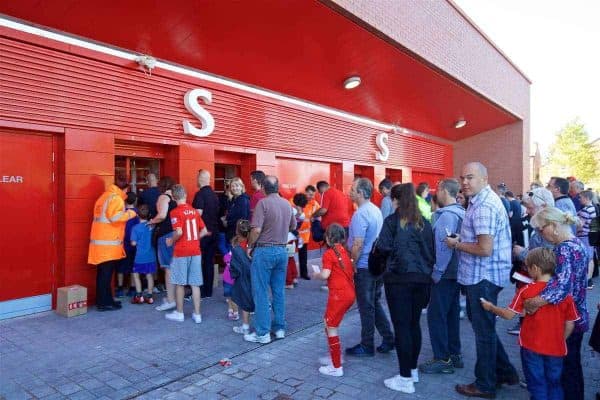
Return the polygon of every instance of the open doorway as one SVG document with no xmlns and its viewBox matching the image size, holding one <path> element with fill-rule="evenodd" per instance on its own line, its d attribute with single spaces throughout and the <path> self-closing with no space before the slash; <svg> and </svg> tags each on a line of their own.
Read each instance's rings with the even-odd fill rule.
<svg viewBox="0 0 600 400">
<path fill-rule="evenodd" d="M 130 190 L 138 195 L 148 187 L 147 177 L 149 173 L 154 173 L 159 179 L 161 175 L 161 159 L 142 158 L 123 156 L 115 156 L 115 176 L 120 175 L 125 176 L 130 184 Z"/>
</svg>

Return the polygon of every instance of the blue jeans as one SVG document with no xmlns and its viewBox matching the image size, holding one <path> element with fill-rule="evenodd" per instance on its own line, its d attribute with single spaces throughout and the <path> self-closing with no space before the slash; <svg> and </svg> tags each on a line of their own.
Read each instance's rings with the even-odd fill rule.
<svg viewBox="0 0 600 400">
<path fill-rule="evenodd" d="M 564 361 L 561 379 L 562 385 L 565 395 L 565 399 L 572 400 L 584 400 L 584 382 L 581 361 L 581 348 L 584 332 L 573 332 L 566 340 L 568 354 L 564 357 Z"/>
<path fill-rule="evenodd" d="M 459 329 L 460 325 L 459 321 L 460 309 L 459 299 L 460 295 L 460 285 L 456 280 L 446 279 L 441 279 L 439 283 L 431 285 L 431 292 L 427 315 L 429 333 L 433 351 L 434 359 L 439 360 L 448 360 L 451 355 L 461 355 L 461 347 Z"/>
<path fill-rule="evenodd" d="M 251 265 L 251 273 L 252 289 L 255 306 L 255 311 L 254 322 L 256 334 L 261 336 L 273 331 L 285 329 L 285 289 L 284 289 L 288 259 L 287 253 L 285 247 L 256 247 L 253 253 Z M 271 320 L 271 313 L 269 307 L 269 288 L 270 286 L 272 297 L 272 306 L 274 314 L 273 323 Z"/>
<path fill-rule="evenodd" d="M 394 335 L 391 329 L 390 324 L 381 303 L 381 299 L 383 282 L 381 277 L 376 278 L 369 272 L 367 268 L 359 268 L 354 276 L 356 297 L 361 323 L 361 344 L 370 350 L 374 350 L 374 336 L 376 327 L 383 339 L 383 343 L 390 344 L 394 344 Z"/>
<path fill-rule="evenodd" d="M 481 296 L 496 305 L 497 303 L 498 295 L 502 288 L 493 284 L 486 279 L 476 284 L 464 286 L 466 292 L 467 306 L 467 311 L 475 335 L 477 359 L 475 367 L 475 384 L 479 390 L 488 393 L 496 393 L 496 383 L 504 378 L 512 377 L 518 374 L 510 362 L 503 346 L 495 331 L 496 318 L 494 314 L 483 309 L 480 300 Z"/>
<path fill-rule="evenodd" d="M 527 383 L 527 389 L 529 392 L 532 400 L 563 400 L 563 390 L 561 384 L 561 375 L 563 367 L 563 357 L 550 356 L 542 355 L 522 347 L 521 348 L 521 357 L 524 375 Z"/>
</svg>

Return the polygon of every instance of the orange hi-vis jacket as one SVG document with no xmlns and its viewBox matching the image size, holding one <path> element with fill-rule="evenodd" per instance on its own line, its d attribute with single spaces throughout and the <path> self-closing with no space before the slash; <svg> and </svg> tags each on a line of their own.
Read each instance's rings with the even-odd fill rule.
<svg viewBox="0 0 600 400">
<path fill-rule="evenodd" d="M 125 253 L 123 245 L 124 233 L 126 222 L 130 219 L 136 216 L 135 210 L 126 210 L 124 202 L 126 194 L 115 185 L 110 185 L 104 193 L 97 200 L 94 207 L 94 217 L 91 230 L 88 257 L 88 263 L 94 265 L 113 260 L 117 260 L 125 257 Z"/>
</svg>

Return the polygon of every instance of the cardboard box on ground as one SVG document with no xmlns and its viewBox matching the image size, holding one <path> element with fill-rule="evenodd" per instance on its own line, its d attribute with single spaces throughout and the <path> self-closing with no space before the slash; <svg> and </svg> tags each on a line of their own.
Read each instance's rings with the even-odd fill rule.
<svg viewBox="0 0 600 400">
<path fill-rule="evenodd" d="M 71 317 L 87 313 L 87 288 L 79 285 L 73 285 L 71 286 L 62 287 L 57 289 L 57 298 L 56 313 L 57 313 L 66 317 Z"/>
</svg>

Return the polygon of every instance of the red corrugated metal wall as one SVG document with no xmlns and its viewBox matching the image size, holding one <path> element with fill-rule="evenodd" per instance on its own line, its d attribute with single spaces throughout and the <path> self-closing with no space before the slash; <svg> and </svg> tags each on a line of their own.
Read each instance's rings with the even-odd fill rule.
<svg viewBox="0 0 600 400">
<path fill-rule="evenodd" d="M 374 162 L 375 138 L 380 131 L 373 128 L 298 109 L 216 89 L 210 83 L 168 79 L 159 75 L 145 76 L 142 72 L 2 38 L 0 48 L 2 55 L 0 62 L 0 101 L 3 117 L 19 121 L 50 123 L 54 125 L 86 127 L 138 135 L 151 135 L 173 139 L 184 139 L 181 120 L 194 118 L 184 109 L 183 96 L 190 88 L 203 87 L 212 89 L 213 103 L 206 107 L 216 120 L 216 129 L 210 137 L 197 140 L 207 143 L 218 143 L 315 156 L 359 161 Z M 387 163 L 413 167 L 446 170 L 450 146 L 396 134 L 389 134 L 390 157 Z"/>
</svg>

